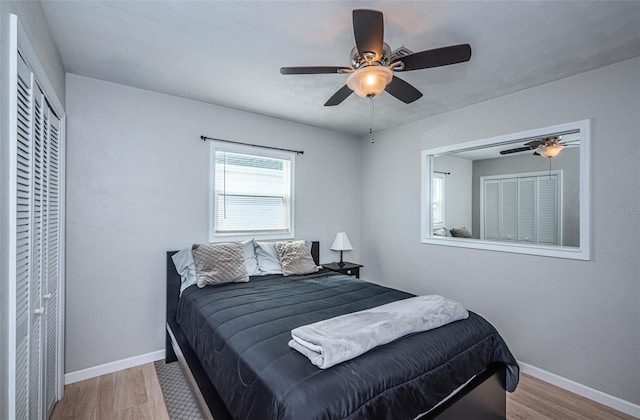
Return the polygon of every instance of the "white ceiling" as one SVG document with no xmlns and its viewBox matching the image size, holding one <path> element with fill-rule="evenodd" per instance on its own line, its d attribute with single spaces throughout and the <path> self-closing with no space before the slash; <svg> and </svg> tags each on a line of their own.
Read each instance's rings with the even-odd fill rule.
<svg viewBox="0 0 640 420">
<path fill-rule="evenodd" d="M 285 119 L 356 135 L 366 134 L 369 128 L 370 110 L 368 100 L 352 95 L 337 107 L 323 107 L 324 102 L 345 83 L 347 75 L 280 75 L 279 67 L 310 65 L 349 66 L 349 53 L 354 44 L 350 11 L 355 8 L 370 8 L 383 11 L 385 20 L 385 40 L 394 50 L 402 45 L 416 51 L 463 43 L 472 44 L 471 62 L 397 74 L 425 94 L 419 101 L 406 105 L 385 92 L 375 99 L 375 129 L 389 128 L 476 103 L 640 55 L 640 1 L 276 1 L 70 1 L 44 0 L 43 8 L 67 72 Z"/>
</svg>

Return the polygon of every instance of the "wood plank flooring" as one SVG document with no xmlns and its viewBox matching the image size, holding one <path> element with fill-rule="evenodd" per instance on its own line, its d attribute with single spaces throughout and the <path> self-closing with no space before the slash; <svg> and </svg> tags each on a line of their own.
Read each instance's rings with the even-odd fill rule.
<svg viewBox="0 0 640 420">
<path fill-rule="evenodd" d="M 92 420 L 148 419 L 153 420 L 170 420 L 153 363 L 150 363 L 71 384 L 65 386 L 63 399 L 57 404 L 51 416 L 51 420 L 73 419 Z"/>
<path fill-rule="evenodd" d="M 147 364 L 65 386 L 64 398 L 55 406 L 51 420 L 73 419 L 94 420 L 139 419 L 168 420 L 168 415 L 153 363 Z M 635 418 L 525 374 L 521 374 L 520 383 L 515 393 L 507 395 L 507 420 L 631 420 Z"/>
<path fill-rule="evenodd" d="M 529 375 L 521 373 L 519 386 L 513 394 L 507 394 L 507 419 L 512 420 L 532 419 L 546 420 L 550 419 L 565 420 L 631 420 L 635 418 L 606 406 L 545 382 Z"/>
</svg>

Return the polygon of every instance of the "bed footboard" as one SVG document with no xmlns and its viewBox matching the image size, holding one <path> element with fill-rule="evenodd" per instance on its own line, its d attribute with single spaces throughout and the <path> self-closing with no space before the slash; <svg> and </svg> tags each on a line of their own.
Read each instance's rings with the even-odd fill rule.
<svg viewBox="0 0 640 420">
<path fill-rule="evenodd" d="M 477 376 L 458 392 L 426 415 L 422 419 L 453 420 L 467 419 L 482 420 L 506 420 L 506 393 L 505 389 L 506 377 L 506 370 L 504 365 L 498 364 L 492 364 L 481 374 Z"/>
</svg>

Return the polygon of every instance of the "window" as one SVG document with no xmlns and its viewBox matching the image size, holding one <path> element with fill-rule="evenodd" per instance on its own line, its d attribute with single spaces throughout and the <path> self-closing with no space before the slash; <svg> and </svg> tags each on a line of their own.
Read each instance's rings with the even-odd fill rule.
<svg viewBox="0 0 640 420">
<path fill-rule="evenodd" d="M 444 205 L 445 201 L 444 196 L 444 178 L 443 174 L 434 174 L 432 178 L 433 183 L 432 188 L 432 215 L 433 219 L 432 224 L 433 229 L 437 229 L 441 228 L 445 226 L 445 216 Z"/>
<path fill-rule="evenodd" d="M 212 142 L 211 147 L 210 212 L 210 240 L 229 240 L 260 236 L 266 236 L 273 239 L 293 237 L 293 191 L 294 153 L 265 150 L 257 147 L 230 145 L 220 142 Z"/>
</svg>

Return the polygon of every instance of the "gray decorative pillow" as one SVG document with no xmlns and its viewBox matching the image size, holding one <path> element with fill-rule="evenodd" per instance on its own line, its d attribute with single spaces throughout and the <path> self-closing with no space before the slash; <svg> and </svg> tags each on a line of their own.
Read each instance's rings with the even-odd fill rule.
<svg viewBox="0 0 640 420">
<path fill-rule="evenodd" d="M 459 228 L 454 228 L 450 229 L 450 232 L 453 237 L 470 238 L 472 237 L 470 232 L 465 228 L 467 227 L 463 227 Z"/>
<path fill-rule="evenodd" d="M 201 288 L 207 285 L 235 282 L 248 282 L 249 278 L 245 266 L 243 248 L 241 242 L 229 242 L 227 243 L 204 244 L 198 246 L 194 245 L 192 252 L 196 268 L 197 285 Z"/>
<path fill-rule="evenodd" d="M 304 240 L 297 241 L 275 242 L 274 244 L 282 269 L 282 273 L 284 276 L 295 275 L 299 275 L 317 272 L 319 268 L 314 262 L 309 249 Z"/>
</svg>

